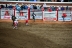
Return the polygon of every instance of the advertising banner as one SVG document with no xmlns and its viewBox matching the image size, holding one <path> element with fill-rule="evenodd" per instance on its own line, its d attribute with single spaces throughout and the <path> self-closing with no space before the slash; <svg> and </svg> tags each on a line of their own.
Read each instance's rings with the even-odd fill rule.
<svg viewBox="0 0 72 48">
<path fill-rule="evenodd" d="M 1 9 L 1 19 L 11 19 L 11 15 L 13 14 L 13 10 L 7 9 Z"/>
<path fill-rule="evenodd" d="M 57 20 L 56 11 L 50 11 L 52 12 L 44 11 L 43 14 L 43 21 L 56 21 Z"/>
</svg>

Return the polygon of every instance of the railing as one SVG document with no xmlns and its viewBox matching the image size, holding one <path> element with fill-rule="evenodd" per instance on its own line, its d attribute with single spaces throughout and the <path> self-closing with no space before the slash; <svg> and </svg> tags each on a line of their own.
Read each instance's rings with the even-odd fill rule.
<svg viewBox="0 0 72 48">
<path fill-rule="evenodd" d="M 43 19 L 44 21 L 48 21 L 46 20 L 50 21 L 52 20 L 53 21 L 63 21 L 62 15 L 63 11 L 62 10 L 58 11 L 55 10 L 51 12 L 48 11 L 48 8 L 47 10 L 43 10 L 45 11 L 41 10 L 36 11 L 38 10 L 34 10 L 35 14 L 37 14 L 36 19 Z M 23 4 L 21 3 L 28 4 L 41 4 L 46 3 L 49 7 L 49 5 L 60 6 L 70 6 L 72 9 L 72 3 L 70 2 L 24 2 L 18 1 L 20 2 L 16 1 L 12 2 L 14 1 L 9 1 L 7 2 L 0 2 L 0 4 L 12 4 L 10 3 L 14 4 L 12 3 L 17 4 L 15 3 Z M 67 16 L 65 19 L 67 21 L 71 21 L 72 19 L 72 12 L 71 14 L 72 10 L 66 10 Z M 18 17 L 21 19 L 25 19 L 23 17 L 23 11 L 22 14 L 21 12 L 22 17 L 20 16 L 20 17 L 17 15 L 21 15 L 20 14 L 20 13 L 16 13 L 19 11 L 15 10 L 15 17 L 16 15 L 18 19 Z M 32 19 L 31 13 L 32 15 L 32 11 L 31 9 L 28 13 L 27 11 L 28 18 Z M 1 9 L 0 12 L 2 11 Z M 6 12 L 6 11 L 5 10 L 5 12 Z M 1 14 L 2 14 L 2 13 L 1 12 Z M 25 15 L 25 14 L 24 13 L 24 15 Z"/>
<path fill-rule="evenodd" d="M 15 3 L 23 4 L 21 3 L 26 4 L 40 4 L 41 5 L 45 3 L 48 5 L 65 5 L 63 6 L 67 5 L 72 6 L 72 2 L 40 2 L 36 1 L 38 2 L 28 1 L 7 1 L 3 2 L 5 1 L 0 1 L 0 4 L 17 4 Z"/>
</svg>

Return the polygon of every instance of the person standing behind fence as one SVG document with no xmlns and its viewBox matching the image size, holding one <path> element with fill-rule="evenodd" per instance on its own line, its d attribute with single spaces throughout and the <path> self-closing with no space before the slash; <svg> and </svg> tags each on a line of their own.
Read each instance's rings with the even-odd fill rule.
<svg viewBox="0 0 72 48">
<path fill-rule="evenodd" d="M 17 2 L 15 6 L 16 7 L 16 11 L 17 9 L 20 13 L 21 9 L 21 8 Z"/>
<path fill-rule="evenodd" d="M 72 9 L 71 11 L 71 22 L 72 20 Z"/>
<path fill-rule="evenodd" d="M 14 26 L 14 22 L 16 18 L 13 14 L 12 16 L 12 22 L 13 20 L 12 26 Z"/>
<path fill-rule="evenodd" d="M 35 17 L 36 15 L 33 11 L 32 16 L 35 23 Z"/>
<path fill-rule="evenodd" d="M 65 12 L 62 13 L 63 23 L 65 20 L 66 15 L 67 16 Z"/>
</svg>

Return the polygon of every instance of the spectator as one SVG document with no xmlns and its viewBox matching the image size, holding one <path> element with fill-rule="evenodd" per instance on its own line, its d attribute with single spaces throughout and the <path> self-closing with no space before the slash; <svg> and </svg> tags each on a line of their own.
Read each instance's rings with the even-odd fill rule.
<svg viewBox="0 0 72 48">
<path fill-rule="evenodd" d="M 13 8 L 12 4 L 9 4 L 8 8 L 11 9 Z"/>
<path fill-rule="evenodd" d="M 30 8 L 31 9 L 33 9 L 33 5 L 31 3 Z"/>
<path fill-rule="evenodd" d="M 70 10 L 71 9 L 67 6 L 66 5 L 66 10 Z"/>
<path fill-rule="evenodd" d="M 28 9 L 28 6 L 26 5 L 23 7 L 26 9 Z"/>
<path fill-rule="evenodd" d="M 50 12 L 53 10 L 49 7 L 48 10 Z"/>
<path fill-rule="evenodd" d="M 38 10 L 40 9 L 40 6 L 38 4 L 36 5 Z"/>
<path fill-rule="evenodd" d="M 33 9 L 37 9 L 37 6 L 35 5 L 33 5 Z"/>
<path fill-rule="evenodd" d="M 3 5 L 1 5 L 1 8 L 5 8 L 5 6 Z"/>
<path fill-rule="evenodd" d="M 20 12 L 21 9 L 18 3 L 16 3 L 15 7 L 16 5 L 16 10 L 18 10 Z"/>
<path fill-rule="evenodd" d="M 50 6 L 50 9 L 52 9 L 52 6 Z"/>
<path fill-rule="evenodd" d="M 21 5 L 21 10 L 25 9 L 24 8 L 24 4 Z"/>
<path fill-rule="evenodd" d="M 61 6 L 59 6 L 58 8 L 59 12 L 61 10 Z"/>
<path fill-rule="evenodd" d="M 62 5 L 61 10 L 61 11 L 65 10 L 65 9 Z"/>
<path fill-rule="evenodd" d="M 21 8 L 22 11 L 24 7 L 24 6 L 22 3 Z"/>
<path fill-rule="evenodd" d="M 15 6 L 17 7 L 15 8 L 19 7 L 19 5 L 17 2 Z"/>
<path fill-rule="evenodd" d="M 44 10 L 48 9 L 47 8 L 47 7 L 46 3 L 43 4 Z"/>
<path fill-rule="evenodd" d="M 55 12 L 55 7 L 54 6 L 51 7 L 53 12 L 54 10 Z"/>
</svg>

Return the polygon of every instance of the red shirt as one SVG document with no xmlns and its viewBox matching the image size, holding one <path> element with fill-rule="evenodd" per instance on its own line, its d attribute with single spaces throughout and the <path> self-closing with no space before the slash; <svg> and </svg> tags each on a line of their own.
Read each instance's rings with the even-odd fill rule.
<svg viewBox="0 0 72 48">
<path fill-rule="evenodd" d="M 66 17 L 67 16 L 66 13 L 62 13 L 64 14 L 62 16 Z"/>
<path fill-rule="evenodd" d="M 48 8 L 48 11 L 51 12 L 53 10 L 50 8 Z"/>
</svg>

